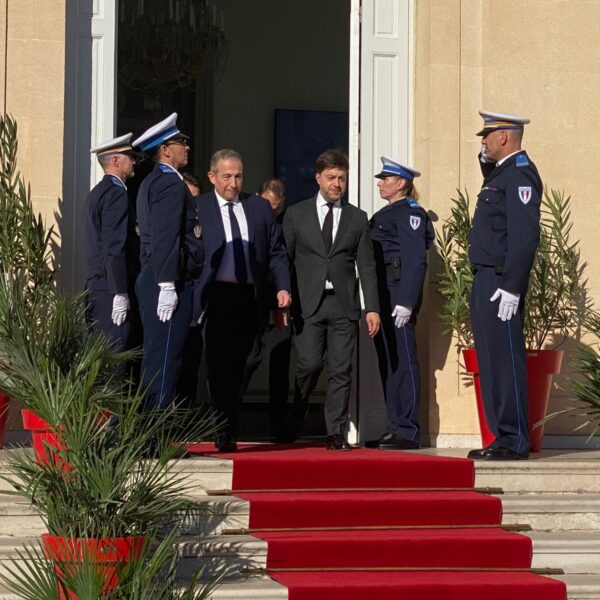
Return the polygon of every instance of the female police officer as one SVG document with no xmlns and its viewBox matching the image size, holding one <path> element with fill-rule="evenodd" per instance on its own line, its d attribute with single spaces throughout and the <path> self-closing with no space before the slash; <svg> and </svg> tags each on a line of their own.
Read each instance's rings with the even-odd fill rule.
<svg viewBox="0 0 600 600">
<path fill-rule="evenodd" d="M 383 169 L 377 176 L 379 193 L 389 204 L 374 214 L 371 220 L 371 234 L 376 259 L 381 312 L 381 328 L 375 340 L 387 411 L 387 423 L 386 432 L 380 439 L 366 442 L 367 447 L 385 449 L 418 449 L 420 441 L 419 414 L 420 377 L 416 351 L 415 327 L 416 319 L 422 300 L 422 292 L 427 264 L 427 251 L 434 238 L 433 228 L 426 212 L 415 200 L 416 192 L 412 181 L 421 173 L 382 156 Z"/>
</svg>

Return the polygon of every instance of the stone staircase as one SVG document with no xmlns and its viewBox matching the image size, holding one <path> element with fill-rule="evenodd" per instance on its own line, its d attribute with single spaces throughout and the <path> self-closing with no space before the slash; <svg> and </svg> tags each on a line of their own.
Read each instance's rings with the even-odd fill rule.
<svg viewBox="0 0 600 600">
<path fill-rule="evenodd" d="M 524 533 L 532 538 L 534 551 L 533 567 L 561 567 L 566 574 L 558 577 L 567 583 L 569 600 L 600 600 L 600 451 L 545 451 L 526 462 L 476 463 L 476 487 L 498 487 L 503 488 L 504 524 L 522 523 L 531 525 L 532 531 Z M 212 597 L 216 600 L 254 600 L 287 599 L 287 590 L 268 577 L 244 572 L 266 567 L 267 543 L 248 535 L 228 534 L 227 530 L 248 527 L 248 502 L 232 496 L 208 496 L 206 490 L 231 489 L 232 466 L 230 461 L 212 458 L 194 457 L 180 463 L 178 467 L 190 480 L 190 492 L 207 506 L 208 516 L 200 523 L 184 523 L 182 538 L 178 542 L 180 556 L 180 576 L 185 579 L 202 564 L 209 573 L 227 566 L 229 575 Z M 4 484 L 0 484 L 0 571 L 11 553 L 25 544 L 35 543 L 44 526 L 38 516 L 20 499 L 2 494 Z M 441 455 L 465 456 L 467 451 L 460 449 L 426 449 L 418 452 Z M 15 596 L 0 590 L 0 600 L 18 600 Z M 0 451 L 0 476 L 3 470 L 2 463 L 4 451 Z"/>
</svg>

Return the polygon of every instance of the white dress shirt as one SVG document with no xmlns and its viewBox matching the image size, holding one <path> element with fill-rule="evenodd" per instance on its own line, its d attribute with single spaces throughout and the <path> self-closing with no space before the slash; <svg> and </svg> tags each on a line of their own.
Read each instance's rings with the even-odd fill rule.
<svg viewBox="0 0 600 600">
<path fill-rule="evenodd" d="M 239 199 L 231 201 L 225 200 L 215 191 L 225 232 L 226 242 L 225 250 L 216 276 L 216 280 L 222 282 L 237 283 L 237 279 L 235 273 L 235 262 L 232 239 L 232 231 L 228 205 L 233 203 L 233 211 L 238 222 L 243 244 L 248 279 L 247 283 L 254 283 L 249 262 L 249 238 L 248 225 L 243 207 Z"/>
<path fill-rule="evenodd" d="M 317 196 L 317 211 L 321 230 L 322 230 L 325 217 L 329 211 L 329 203 L 319 192 Z M 334 243 L 337 232 L 341 215 L 341 200 L 334 203 L 333 212 L 333 220 L 332 241 Z M 325 285 L 325 289 L 333 289 L 333 285 L 331 281 L 327 280 Z"/>
</svg>

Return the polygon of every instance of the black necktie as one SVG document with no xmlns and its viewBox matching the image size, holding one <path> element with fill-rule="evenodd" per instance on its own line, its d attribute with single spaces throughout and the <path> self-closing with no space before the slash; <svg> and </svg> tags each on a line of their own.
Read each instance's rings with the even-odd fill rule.
<svg viewBox="0 0 600 600">
<path fill-rule="evenodd" d="M 325 217 L 323 222 L 322 233 L 325 244 L 326 249 L 328 253 L 331 249 L 333 241 L 333 208 L 336 204 L 329 202 L 327 202 L 328 211 Z"/>
<path fill-rule="evenodd" d="M 234 266 L 236 279 L 238 283 L 247 283 L 247 271 L 242 237 L 238 222 L 234 212 L 233 202 L 229 200 L 228 205 L 232 236 L 232 240 L 234 256 Z"/>
</svg>

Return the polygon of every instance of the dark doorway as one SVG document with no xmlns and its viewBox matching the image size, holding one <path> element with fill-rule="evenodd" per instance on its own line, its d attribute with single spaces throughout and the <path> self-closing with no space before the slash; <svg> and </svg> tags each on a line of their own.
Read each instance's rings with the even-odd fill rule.
<svg viewBox="0 0 600 600">
<path fill-rule="evenodd" d="M 220 148 L 234 148 L 244 157 L 244 188 L 248 193 L 257 191 L 262 181 L 276 175 L 276 111 L 299 111 L 337 114 L 347 119 L 349 96 L 350 0 L 119 0 L 117 134 L 133 131 L 134 135 L 173 112 L 177 112 L 179 128 L 193 138 L 189 171 L 199 176 L 204 192 L 209 190 L 206 176 L 210 154 Z M 170 40 L 177 49 L 190 38 L 205 54 L 196 66 L 204 64 L 192 81 L 187 77 L 182 78 L 181 85 L 159 87 L 148 85 L 145 90 L 131 80 L 133 72 L 141 81 L 149 72 L 146 61 L 154 61 L 168 71 L 164 76 L 177 79 L 177 68 L 183 69 L 190 62 L 189 45 L 182 49 L 178 68 L 176 58 L 164 56 Z M 256 373 L 245 399 L 240 421 L 243 433 L 253 436 L 267 434 L 267 372 L 264 363 Z M 299 178 L 310 181 L 312 162 L 331 138 L 318 132 L 298 167 L 305 170 Z M 308 422 L 305 433 L 325 433 L 320 417 Z M 146 52 L 146 58 L 137 56 L 138 68 L 132 60 L 132 51 Z M 210 20 L 201 26 L 197 22 L 200 11 Z M 297 143 L 292 129 L 289 134 L 290 149 Z M 139 168 L 138 182 L 147 171 Z M 294 359 L 292 354 L 291 379 L 293 383 Z M 196 30 L 191 29 L 192 15 L 196 22 Z M 206 37 L 204 45 L 196 38 L 202 35 Z M 161 26 L 149 27 L 152 18 L 157 23 Z M 217 44 L 215 35 L 224 36 Z M 139 183 L 130 186 L 134 192 Z"/>
</svg>

